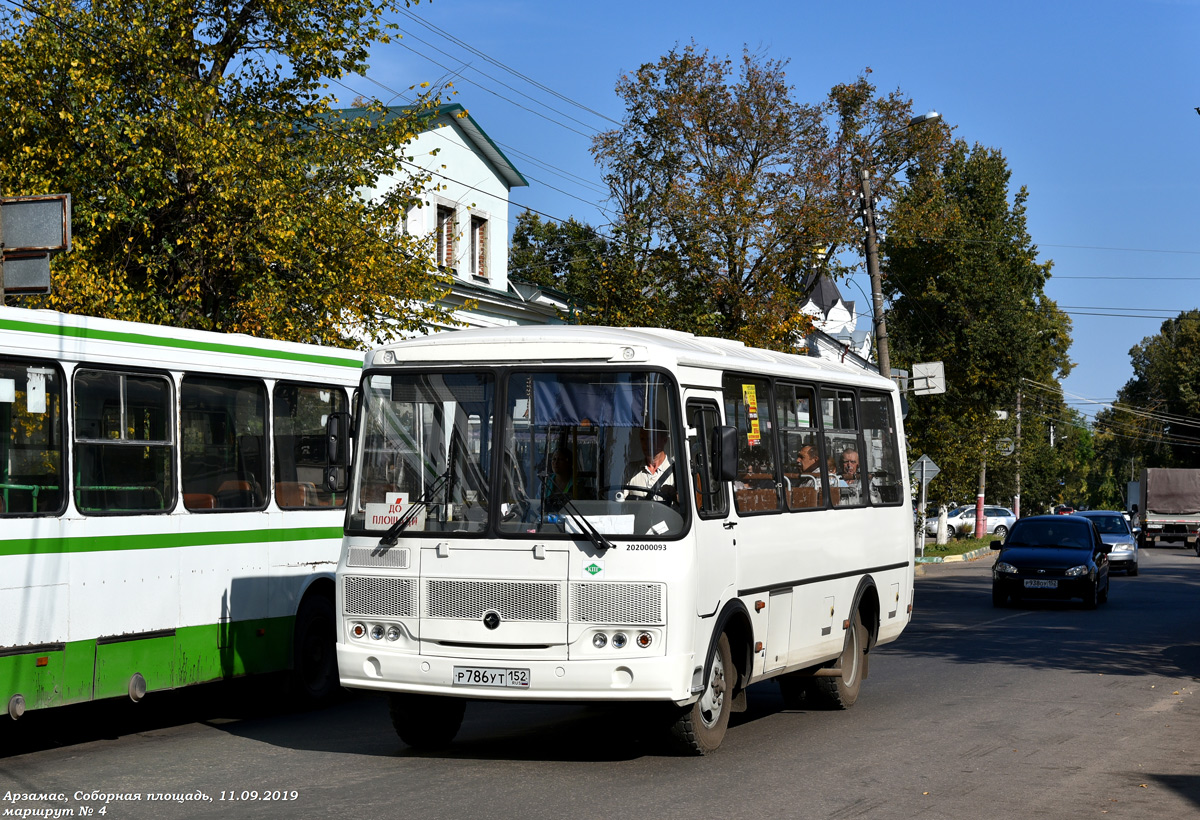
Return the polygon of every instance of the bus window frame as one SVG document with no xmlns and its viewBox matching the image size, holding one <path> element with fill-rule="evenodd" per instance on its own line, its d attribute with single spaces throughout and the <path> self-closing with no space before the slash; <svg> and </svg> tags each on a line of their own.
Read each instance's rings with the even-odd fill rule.
<svg viewBox="0 0 1200 820">
<path fill-rule="evenodd" d="M 253 512 L 261 512 L 267 508 L 273 497 L 274 454 L 273 447 L 273 416 L 272 391 L 268 385 L 268 381 L 273 383 L 278 377 L 230 375 L 208 371 L 186 370 L 180 374 L 176 404 L 180 430 L 178 434 L 177 452 L 181 474 L 184 460 L 183 424 L 184 406 L 184 390 L 189 379 L 206 379 L 212 381 L 253 383 L 261 388 L 264 412 L 263 417 L 262 451 L 261 458 L 265 462 L 263 474 L 259 484 L 262 495 L 261 503 L 256 506 L 218 507 L 191 507 L 184 503 L 184 509 L 193 514 L 214 515 Z M 205 493 L 187 493 L 181 475 L 179 493 L 181 500 L 185 494 L 200 495 Z"/>
<path fill-rule="evenodd" d="M 70 375 L 59 360 L 32 356 L 7 355 L 0 356 L 0 363 L 43 368 L 54 371 L 59 381 L 59 396 L 60 405 L 57 425 L 59 464 L 59 503 L 55 509 L 24 512 L 9 512 L 7 502 L 0 514 L 1 519 L 61 517 L 67 510 L 72 494 L 71 470 L 73 463 L 73 426 L 68 418 L 73 410 L 72 392 L 69 388 Z"/>
<path fill-rule="evenodd" d="M 689 439 L 689 445 L 686 449 L 689 460 L 689 477 L 695 474 L 700 467 L 693 456 L 692 447 L 701 447 L 702 464 L 706 466 L 715 490 L 705 495 L 716 497 L 717 503 L 711 509 L 700 500 L 702 489 L 694 488 L 690 494 L 695 501 L 696 516 L 702 520 L 722 520 L 728 518 L 731 508 L 728 486 L 731 482 L 722 479 L 720 472 L 722 465 L 720 431 L 724 425 L 721 404 L 713 398 L 689 398 L 685 404 L 685 427 L 695 427 L 698 433 Z M 711 412 L 715 424 L 702 430 L 699 425 L 691 424 L 691 414 L 694 409 L 701 415 Z"/>
<path fill-rule="evenodd" d="M 331 393 L 341 393 L 343 408 L 339 410 L 333 409 L 332 399 L 327 417 L 340 413 L 345 415 L 350 405 L 350 398 L 347 392 L 342 386 L 287 378 L 276 378 L 271 385 L 269 392 L 268 428 L 271 445 L 268 471 L 270 480 L 271 490 L 270 496 L 281 510 L 321 510 L 330 507 L 344 507 L 347 503 L 347 494 L 343 492 L 332 492 L 326 488 L 324 475 L 330 465 L 330 455 L 327 450 L 321 469 L 323 474 L 321 482 L 314 487 L 318 502 L 322 493 L 330 497 L 331 504 L 308 503 L 308 489 L 303 489 L 306 500 L 303 505 L 285 505 L 280 503 L 278 488 L 280 481 L 278 475 L 280 463 L 276 424 L 276 410 L 278 406 L 277 392 L 281 387 L 310 388 L 316 390 L 327 390 Z M 318 435 L 323 440 L 327 439 L 327 424 L 322 426 Z M 281 482 L 291 484 L 305 484 L 298 480 L 298 476 L 293 476 L 292 480 Z M 336 496 L 342 496 L 341 504 L 336 503 Z"/>
<path fill-rule="evenodd" d="M 87 360 L 76 363 L 70 374 L 71 391 L 70 400 L 71 479 L 70 484 L 72 504 L 81 515 L 91 517 L 160 515 L 170 515 L 178 507 L 182 496 L 182 485 L 180 477 L 179 405 L 180 397 L 177 385 L 170 371 L 162 369 L 100 363 Z M 87 372 L 110 373 L 128 376 L 160 378 L 167 383 L 169 404 L 167 418 L 170 438 L 164 441 L 140 441 L 82 438 L 79 432 L 76 409 L 78 398 L 77 380 L 80 374 Z M 170 454 L 169 472 L 172 488 L 172 497 L 159 509 L 131 509 L 99 510 L 83 508 L 75 495 L 81 488 L 77 474 L 80 463 L 78 447 L 110 444 L 120 442 L 119 446 L 167 446 Z"/>
</svg>

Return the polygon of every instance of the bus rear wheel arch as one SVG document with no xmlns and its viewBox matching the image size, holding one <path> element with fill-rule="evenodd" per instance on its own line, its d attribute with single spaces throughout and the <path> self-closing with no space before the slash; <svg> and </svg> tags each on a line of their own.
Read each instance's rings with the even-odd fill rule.
<svg viewBox="0 0 1200 820">
<path fill-rule="evenodd" d="M 860 694 L 862 682 L 867 675 L 868 654 L 871 637 L 862 619 L 861 610 L 856 609 L 846 630 L 842 652 L 837 658 L 821 666 L 781 675 L 776 679 L 786 708 L 792 709 L 809 707 L 822 709 L 843 710 L 852 707 Z"/>
</svg>

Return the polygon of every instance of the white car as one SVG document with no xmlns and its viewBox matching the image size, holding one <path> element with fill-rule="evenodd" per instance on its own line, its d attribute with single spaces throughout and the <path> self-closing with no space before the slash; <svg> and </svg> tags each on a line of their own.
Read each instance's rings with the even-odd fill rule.
<svg viewBox="0 0 1200 820">
<path fill-rule="evenodd" d="M 1124 514 L 1118 511 L 1091 510 L 1074 513 L 1074 515 L 1087 518 L 1095 525 L 1104 543 L 1113 546 L 1109 556 L 1110 570 L 1125 570 L 1128 576 L 1136 576 L 1138 572 L 1138 549 L 1136 535 L 1125 518 Z"/>
<path fill-rule="evenodd" d="M 984 506 L 986 534 L 993 535 L 1003 541 L 1017 518 L 1011 509 L 989 505 Z M 947 521 L 947 537 L 971 537 L 975 531 L 975 516 L 976 508 L 972 506 L 963 506 L 949 513 Z M 927 519 L 926 534 L 930 536 L 937 536 L 937 518 Z"/>
</svg>

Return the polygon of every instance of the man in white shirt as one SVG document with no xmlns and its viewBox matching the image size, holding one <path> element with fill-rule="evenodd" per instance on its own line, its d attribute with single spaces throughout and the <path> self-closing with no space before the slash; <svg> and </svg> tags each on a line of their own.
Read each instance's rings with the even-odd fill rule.
<svg viewBox="0 0 1200 820">
<path fill-rule="evenodd" d="M 856 450 L 847 448 L 840 453 L 840 464 L 841 480 L 844 486 L 841 492 L 839 505 L 856 505 L 866 503 L 863 495 L 864 483 L 860 472 L 859 455 Z M 872 503 L 876 504 L 880 503 L 880 497 L 877 489 L 867 483 L 869 497 Z"/>
<path fill-rule="evenodd" d="M 624 482 L 628 488 L 624 497 L 631 500 L 652 499 L 662 500 L 672 504 L 676 503 L 677 495 L 673 461 L 667 453 L 670 441 L 668 425 L 664 420 L 647 420 L 645 426 L 638 431 L 644 456 L 643 461 L 628 473 Z M 640 492 L 633 488 L 644 488 L 646 492 Z"/>
</svg>

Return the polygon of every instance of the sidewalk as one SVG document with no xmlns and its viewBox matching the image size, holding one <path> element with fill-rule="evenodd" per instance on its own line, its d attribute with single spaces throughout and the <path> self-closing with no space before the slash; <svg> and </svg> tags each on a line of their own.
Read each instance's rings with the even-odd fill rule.
<svg viewBox="0 0 1200 820">
<path fill-rule="evenodd" d="M 944 563 L 966 561 L 974 560 L 988 554 L 995 552 L 989 547 L 982 547 L 970 552 L 958 555 L 917 557 L 914 559 L 918 563 Z"/>
</svg>

